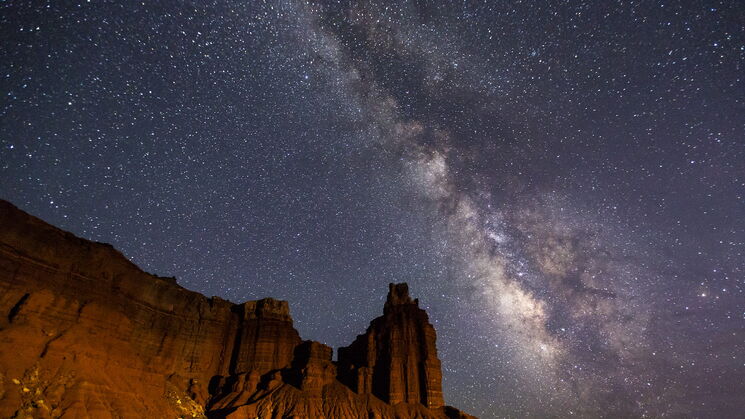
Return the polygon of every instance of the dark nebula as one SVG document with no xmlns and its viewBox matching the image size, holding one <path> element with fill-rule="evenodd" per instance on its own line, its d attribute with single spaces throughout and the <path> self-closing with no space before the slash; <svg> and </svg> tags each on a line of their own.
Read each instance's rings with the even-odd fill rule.
<svg viewBox="0 0 745 419">
<path fill-rule="evenodd" d="M 0 196 L 53 224 L 87 238 L 111 243 L 148 272 L 175 277 L 187 288 L 237 301 L 269 296 L 289 300 L 300 335 L 338 347 L 352 341 L 378 313 L 389 282 L 407 281 L 436 326 L 447 402 L 481 417 L 736 417 L 745 409 L 745 9 L 739 1 L 462 1 L 272 1 L 120 2 L 92 0 L 85 2 L 8 1 L 0 6 Z"/>
</svg>

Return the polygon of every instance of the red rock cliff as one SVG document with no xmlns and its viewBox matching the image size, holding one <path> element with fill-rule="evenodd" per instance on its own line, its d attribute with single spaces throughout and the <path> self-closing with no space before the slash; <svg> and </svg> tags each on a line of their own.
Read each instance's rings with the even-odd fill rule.
<svg viewBox="0 0 745 419">
<path fill-rule="evenodd" d="M 208 298 L 178 286 L 174 279 L 154 276 L 142 271 L 109 245 L 84 240 L 47 224 L 0 199 L 0 395 L 0 417 L 34 417 L 157 418 L 184 417 L 427 418 L 468 417 L 455 409 L 441 406 L 440 370 L 434 347 L 434 331 L 425 316 L 400 285 L 392 287 L 383 317 L 373 321 L 362 346 L 360 338 L 346 350 L 342 367 L 331 361 L 331 348 L 316 342 L 302 342 L 292 323 L 287 302 L 270 299 L 234 304 L 216 297 Z M 350 387 L 337 380 L 340 370 L 346 383 L 351 375 L 362 376 L 367 367 L 372 377 Z"/>
</svg>

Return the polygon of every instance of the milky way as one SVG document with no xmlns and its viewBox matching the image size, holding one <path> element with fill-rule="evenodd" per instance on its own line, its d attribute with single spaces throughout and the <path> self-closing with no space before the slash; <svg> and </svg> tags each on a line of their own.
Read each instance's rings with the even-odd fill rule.
<svg viewBox="0 0 745 419">
<path fill-rule="evenodd" d="M 481 417 L 738 416 L 745 407 L 745 120 L 745 10 L 735 2 L 309 2 L 91 2 L 80 3 L 12 2 L 1 6 L 0 196 L 56 225 L 90 239 L 109 242 L 147 271 L 176 277 L 184 287 L 238 301 L 271 296 L 289 300 L 300 335 L 338 347 L 349 343 L 381 309 L 388 282 L 407 282 L 436 325 L 447 402 Z"/>
</svg>

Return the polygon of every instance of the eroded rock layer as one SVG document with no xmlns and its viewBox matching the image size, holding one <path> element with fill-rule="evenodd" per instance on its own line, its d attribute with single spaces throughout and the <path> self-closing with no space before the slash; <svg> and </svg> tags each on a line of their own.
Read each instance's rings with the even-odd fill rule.
<svg viewBox="0 0 745 419">
<path fill-rule="evenodd" d="M 468 417 L 455 409 L 443 406 L 439 364 L 434 346 L 434 330 L 402 285 L 392 286 L 383 317 L 375 320 L 366 334 L 345 350 L 342 365 L 332 362 L 332 348 L 316 342 L 302 341 L 293 326 L 287 302 L 267 298 L 236 305 L 216 297 L 209 298 L 178 286 L 174 278 L 162 278 L 143 272 L 111 246 L 84 240 L 47 224 L 0 199 L 0 417 L 173 418 L 177 417 L 286 418 L 425 418 Z"/>
</svg>

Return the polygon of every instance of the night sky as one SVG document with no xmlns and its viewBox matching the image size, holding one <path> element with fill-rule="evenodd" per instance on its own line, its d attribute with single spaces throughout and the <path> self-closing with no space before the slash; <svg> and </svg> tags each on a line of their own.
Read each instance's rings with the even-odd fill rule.
<svg viewBox="0 0 745 419">
<path fill-rule="evenodd" d="M 381 311 L 389 282 L 407 282 L 437 330 L 446 402 L 484 418 L 562 416 L 742 417 L 745 406 L 745 11 L 741 1 L 434 1 L 391 2 L 211 1 L 87 1 L 5 1 L 0 8 L 0 196 L 46 221 L 88 239 L 110 243 L 148 272 L 175 277 L 186 288 L 238 302 L 270 296 L 288 300 L 300 335 L 337 347 L 349 344 Z"/>
</svg>

